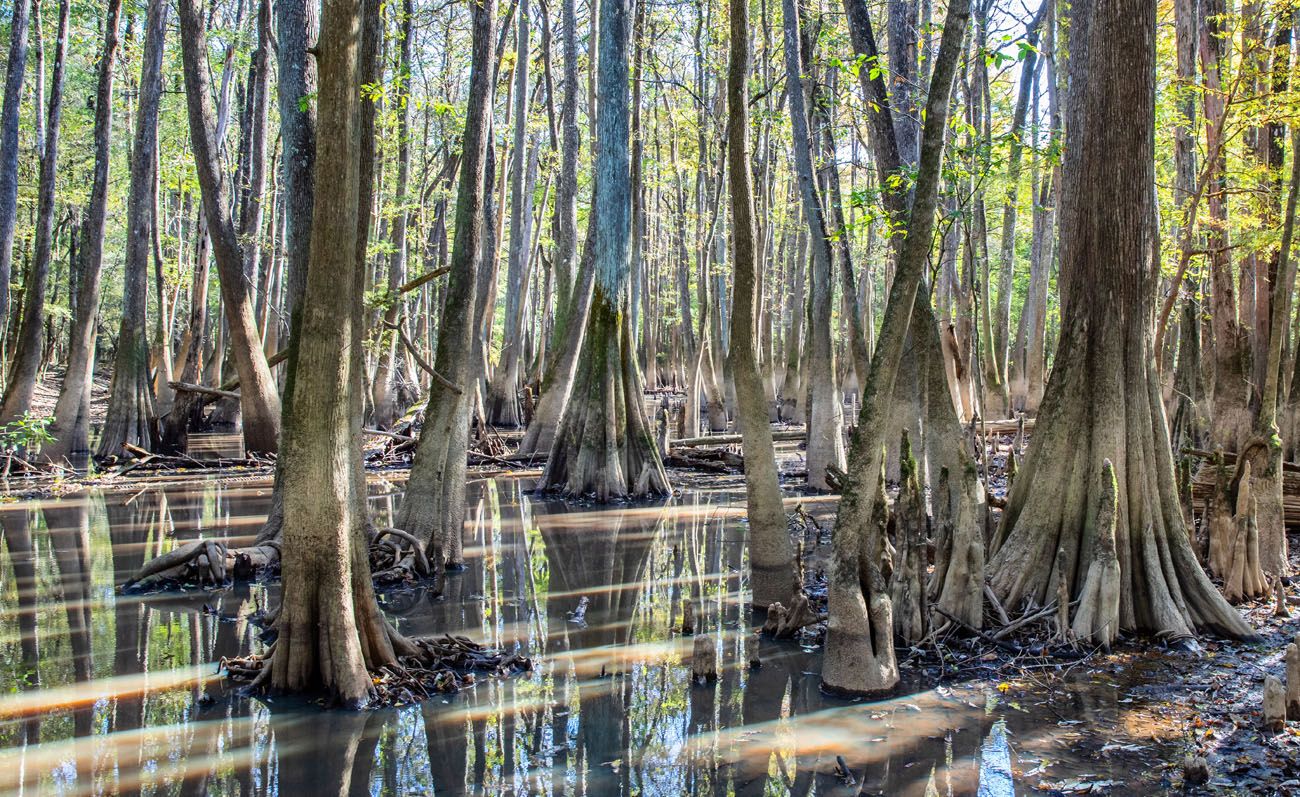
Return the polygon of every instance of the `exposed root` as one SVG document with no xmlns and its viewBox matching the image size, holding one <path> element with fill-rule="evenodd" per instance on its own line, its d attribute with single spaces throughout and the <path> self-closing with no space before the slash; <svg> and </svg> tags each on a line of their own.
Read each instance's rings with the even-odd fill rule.
<svg viewBox="0 0 1300 797">
<path fill-rule="evenodd" d="M 374 582 L 381 585 L 407 584 L 433 576 L 433 571 L 423 549 L 424 547 L 415 536 L 396 528 L 385 528 L 377 533 L 371 541 L 369 549 L 370 565 Z"/>
<path fill-rule="evenodd" d="M 796 591 L 789 608 L 778 602 L 771 605 L 767 611 L 767 617 L 761 632 L 775 639 L 793 639 L 802 628 L 817 623 L 823 619 L 812 609 L 808 597 L 801 591 Z"/>
<path fill-rule="evenodd" d="M 222 587 L 232 580 L 244 581 L 253 580 L 266 571 L 278 568 L 280 556 L 280 545 L 278 540 L 265 541 L 246 548 L 229 549 L 225 544 L 218 541 L 201 539 L 182 546 L 152 560 L 141 568 L 137 574 L 122 585 L 122 592 L 143 592 L 180 587 L 192 587 L 203 589 Z"/>
<path fill-rule="evenodd" d="M 1224 593 L 1229 601 L 1235 603 L 1264 596 L 1269 590 L 1260 562 L 1259 549 L 1259 535 L 1256 511 L 1257 507 L 1253 492 L 1251 477 L 1251 465 L 1246 461 L 1238 487 L 1236 509 L 1231 538 L 1220 542 L 1219 550 L 1224 577 Z M 1223 534 L 1227 529 L 1220 529 Z"/>
<path fill-rule="evenodd" d="M 390 636 L 398 653 L 398 666 L 384 666 L 371 672 L 372 688 L 366 708 L 392 707 L 418 703 L 438 694 L 453 693 L 475 685 L 477 672 L 500 677 L 533 670 L 531 659 L 517 654 L 490 649 L 461 636 L 407 639 L 390 631 Z M 259 693 L 267 689 L 275 653 L 273 645 L 266 653 L 246 657 L 222 659 L 221 666 L 229 680 L 243 686 L 249 693 Z"/>
<path fill-rule="evenodd" d="M 916 460 L 913 456 L 908 432 L 903 430 L 900 446 L 900 463 L 901 487 L 891 518 L 896 565 L 892 574 L 890 589 L 893 606 L 894 632 L 903 645 L 911 646 L 924 639 L 928 632 L 929 602 L 925 584 L 926 562 L 926 535 L 927 515 Z"/>
<path fill-rule="evenodd" d="M 1102 492 L 1097 520 L 1097 536 L 1071 629 L 1076 640 L 1100 645 L 1108 651 L 1119 632 L 1121 575 L 1117 556 L 1115 535 L 1117 504 L 1117 486 L 1113 463 L 1108 458 L 1103 462 L 1102 477 Z"/>
</svg>

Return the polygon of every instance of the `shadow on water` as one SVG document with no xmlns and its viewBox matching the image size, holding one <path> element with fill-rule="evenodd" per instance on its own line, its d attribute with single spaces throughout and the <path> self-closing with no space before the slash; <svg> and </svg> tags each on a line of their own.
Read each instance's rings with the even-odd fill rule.
<svg viewBox="0 0 1300 797">
<path fill-rule="evenodd" d="M 460 694 L 405 708 L 363 713 L 327 711 L 288 701 L 262 702 L 229 692 L 217 673 L 220 659 L 259 649 L 250 614 L 276 600 L 273 586 L 256 584 L 208 594 L 119 596 L 113 587 L 150 558 L 198 535 L 247 540 L 269 508 L 269 485 L 176 484 L 130 492 L 90 492 L 47 501 L 0 505 L 4 545 L 0 574 L 0 793 L 249 794 L 651 794 L 660 795 L 1017 794 L 1031 786 L 1020 773 L 1050 761 L 1053 775 L 1123 780 L 1130 765 L 1078 753 L 1067 739 L 1074 722 L 1123 721 L 1118 690 L 1081 681 L 1061 692 L 1007 701 L 990 681 L 935 689 L 919 686 L 903 697 L 868 703 L 831 700 L 818 691 L 819 654 L 790 643 L 761 641 L 762 667 L 748 668 L 747 638 L 756 621 L 748 605 L 741 494 L 694 492 L 667 504 L 598 509 L 536 499 L 519 480 L 471 482 L 465 535 L 468 569 L 449 577 L 441 596 L 422 588 L 384 595 L 385 610 L 407 634 L 456 633 L 535 657 L 537 671 L 509 680 L 486 680 Z M 693 685 L 688 666 L 693 640 L 680 634 L 682 600 L 698 605 L 697 630 L 715 643 L 722 671 L 716 682 Z M 396 510 L 401 491 L 384 481 L 373 485 L 372 508 L 381 524 Z M 836 777 L 837 757 L 843 757 L 857 783 Z"/>
</svg>

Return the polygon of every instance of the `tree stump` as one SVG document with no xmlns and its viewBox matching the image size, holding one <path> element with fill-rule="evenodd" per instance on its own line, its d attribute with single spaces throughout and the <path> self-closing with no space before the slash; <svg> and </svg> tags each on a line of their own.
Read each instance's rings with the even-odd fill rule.
<svg viewBox="0 0 1300 797">
<path fill-rule="evenodd" d="M 684 635 L 691 635 L 695 633 L 695 607 L 693 601 L 689 599 L 683 599 L 682 604 L 682 619 L 681 630 Z"/>
<path fill-rule="evenodd" d="M 718 675 L 718 664 L 715 644 L 711 635 L 700 635 L 694 639 L 692 658 L 692 676 L 698 682 L 717 680 Z"/>
</svg>

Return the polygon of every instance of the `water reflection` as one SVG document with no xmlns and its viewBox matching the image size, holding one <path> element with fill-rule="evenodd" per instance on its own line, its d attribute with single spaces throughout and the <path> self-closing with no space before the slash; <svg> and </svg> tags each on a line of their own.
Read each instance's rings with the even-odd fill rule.
<svg viewBox="0 0 1300 797">
<path fill-rule="evenodd" d="M 131 492 L 90 492 L 49 501 L 0 505 L 4 552 L 0 567 L 0 792 L 79 794 L 584 794 L 741 795 L 1014 793 L 1018 757 L 1049 751 L 1054 762 L 1070 761 L 1054 732 L 1062 716 L 1118 716 L 1118 692 L 1086 691 L 1033 712 L 1005 705 L 988 683 L 865 704 L 828 700 L 818 692 L 819 655 L 787 643 L 761 642 L 761 668 L 748 667 L 749 630 L 756 624 L 746 601 L 743 496 L 724 492 L 691 494 L 668 504 L 600 511 L 533 499 L 519 480 L 472 483 L 465 533 L 466 570 L 450 576 L 440 594 L 422 588 L 384 595 L 385 611 L 408 634 L 456 633 L 535 657 L 536 672 L 401 709 L 365 713 L 327 712 L 291 700 L 257 701 L 230 692 L 217 674 L 220 658 L 244 654 L 260 645 L 249 615 L 276 600 L 272 586 L 246 585 L 215 593 L 120 596 L 113 589 L 149 558 L 197 536 L 250 540 L 269 507 L 269 485 L 172 484 Z M 718 651 L 720 678 L 708 684 L 692 684 L 689 668 L 692 639 L 680 634 L 682 600 L 697 604 L 696 634 L 707 635 Z M 380 479 L 372 484 L 372 508 L 381 523 L 397 509 L 401 490 Z M 856 782 L 835 775 L 841 758 Z"/>
</svg>

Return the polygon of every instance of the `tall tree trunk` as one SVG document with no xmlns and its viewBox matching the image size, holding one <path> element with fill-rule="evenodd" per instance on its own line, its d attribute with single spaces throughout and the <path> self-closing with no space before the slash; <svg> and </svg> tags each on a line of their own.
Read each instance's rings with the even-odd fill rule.
<svg viewBox="0 0 1300 797">
<path fill-rule="evenodd" d="M 207 40 L 198 0 L 179 0 L 179 8 L 186 100 L 191 140 L 220 282 L 221 292 L 230 339 L 230 350 L 240 382 L 240 404 L 245 448 L 250 452 L 271 453 L 277 450 L 280 422 L 280 398 L 261 346 L 244 267 L 244 255 L 230 211 L 229 189 L 219 170 L 218 144 L 212 124 L 213 118 L 206 60 Z"/>
<path fill-rule="evenodd" d="M 277 620 L 278 640 L 268 668 L 271 688 L 289 691 L 322 691 L 343 706 L 363 706 L 373 690 L 368 670 L 398 666 L 397 654 L 410 645 L 392 631 L 381 614 L 371 584 L 365 529 L 365 493 L 358 494 L 354 474 L 361 452 L 353 445 L 359 432 L 354 396 L 362 378 L 349 348 L 359 348 L 365 331 L 357 326 L 361 296 L 356 294 L 360 266 L 355 253 L 359 214 L 360 95 L 359 50 L 361 15 L 358 0 L 326 0 L 323 6 L 320 48 L 320 131 L 311 247 L 294 389 L 283 448 L 285 489 L 282 563 L 283 599 Z"/>
<path fill-rule="evenodd" d="M 0 108 L 0 333 L 6 328 L 9 320 L 9 289 L 12 273 L 12 260 L 17 211 L 20 114 L 28 48 L 28 34 L 30 23 L 31 0 L 14 0 L 10 27 L 11 37 L 7 61 L 3 104 Z"/>
<path fill-rule="evenodd" d="M 809 416 L 807 443 L 808 486 L 816 490 L 829 490 L 828 471 L 832 468 L 843 468 L 845 463 L 842 410 L 836 383 L 834 352 L 831 339 L 832 295 L 832 256 L 821 199 L 818 194 L 813 167 L 806 100 L 803 80 L 805 55 L 801 53 L 800 22 L 795 0 L 783 0 L 784 42 L 788 98 L 794 143 L 794 168 L 797 176 L 805 219 L 810 229 L 809 240 L 811 251 L 811 294 L 807 315 L 809 335 Z"/>
<path fill-rule="evenodd" d="M 915 189 L 905 237 L 889 296 L 858 423 L 853 432 L 848 468 L 835 527 L 832 569 L 828 590 L 829 614 L 823 682 L 828 689 L 852 693 L 868 693 L 891 689 L 899 680 L 893 645 L 892 605 L 880 557 L 886 552 L 883 531 L 874 525 L 877 502 L 884 499 L 879 493 L 890 398 L 915 306 L 930 306 L 918 297 L 931 249 L 951 87 L 961 53 L 970 9 L 969 0 L 953 0 L 949 4 L 926 105 Z M 874 49 L 865 3 L 854 1 L 844 3 L 855 33 L 855 49 Z M 892 127 L 892 120 L 887 115 L 872 126 L 879 131 Z M 881 97 L 880 108 L 888 108 L 888 101 Z M 886 170 L 894 164 L 877 164 Z"/>
<path fill-rule="evenodd" d="M 566 408 L 539 486 L 573 495 L 594 495 L 599 502 L 619 497 L 665 495 L 670 487 L 643 408 L 643 388 L 625 312 L 630 264 L 631 208 L 628 73 L 631 12 L 629 0 L 600 0 L 598 8 L 600 36 L 597 75 L 598 92 L 597 149 L 593 206 L 601 218 L 595 229 L 595 277 L 592 302 L 572 396 Z"/>
<path fill-rule="evenodd" d="M 1008 137 L 1009 147 L 1006 177 L 1007 187 L 1003 214 L 999 260 L 998 290 L 996 324 L 994 328 L 994 352 L 998 360 L 999 372 L 1005 379 L 1010 372 L 1010 326 L 1016 246 L 1016 230 L 1022 170 L 1025 128 L 1031 100 L 1036 100 L 1033 91 L 1036 81 L 1039 34 L 1045 13 L 1053 4 L 1053 0 L 1043 0 L 1038 11 L 1028 24 L 1025 39 L 1028 48 L 1021 64 L 1018 94 Z"/>
<path fill-rule="evenodd" d="M 10 423 L 20 418 L 29 411 L 41 365 L 45 321 L 45 299 L 53 245 L 58 146 L 62 112 L 70 10 L 69 0 L 60 0 L 55 59 L 49 94 L 45 141 L 40 161 L 34 257 L 28 269 L 25 281 L 22 322 L 6 389 L 0 408 L 0 424 Z"/>
<path fill-rule="evenodd" d="M 730 49 L 727 87 L 729 180 L 734 253 L 734 306 L 732 316 L 731 356 L 737 392 L 738 420 L 743 441 L 750 543 L 751 583 L 754 605 L 764 607 L 783 600 L 789 603 L 799 579 L 783 507 L 765 393 L 761 379 L 755 347 L 761 278 L 757 260 L 755 220 L 753 211 L 752 168 L 749 155 L 748 93 L 746 84 L 751 63 L 748 0 L 733 0 L 730 6 Z"/>
<path fill-rule="evenodd" d="M 157 127 L 162 86 L 162 63 L 167 23 L 168 6 L 164 0 L 150 0 L 140 78 L 127 210 L 127 240 L 124 270 L 123 305 L 107 413 L 97 449 L 98 456 L 117 456 L 124 442 L 143 447 L 151 445 L 152 391 L 148 373 L 149 351 L 146 327 L 147 284 L 153 219 L 151 200 L 156 167 Z"/>
<path fill-rule="evenodd" d="M 399 353 L 397 336 L 392 326 L 403 322 L 403 300 L 398 291 L 406 279 L 408 255 L 407 234 L 409 206 L 408 190 L 411 152 L 410 131 L 410 111 L 412 106 L 411 57 L 414 42 L 412 32 L 414 9 L 412 0 L 403 0 L 400 24 L 401 46 L 397 70 L 398 110 L 397 143 L 397 178 L 394 200 L 398 207 L 392 223 L 388 279 L 388 305 L 383 318 L 385 329 L 381 330 L 382 347 L 372 386 L 373 425 L 384 430 L 395 421 L 403 407 L 399 407 L 398 382 L 406 374 L 400 364 L 405 361 L 405 351 Z"/>
<path fill-rule="evenodd" d="M 1193 554 L 1174 483 L 1174 469 L 1152 349 L 1152 310 L 1158 270 L 1153 255 L 1155 49 L 1156 3 L 1152 0 L 1101 0 L 1094 4 L 1074 4 L 1070 24 L 1070 72 L 1061 217 L 1062 331 L 1055 362 L 1025 466 L 1013 484 L 990 563 L 991 586 L 1005 606 L 1018 606 L 1028 597 L 1042 605 L 1061 592 L 1079 600 L 1072 617 L 1072 631 L 1081 641 L 1108 646 L 1122 629 L 1190 643 L 1199 629 L 1233 637 L 1251 637 L 1251 629 L 1214 588 Z M 1128 76 L 1124 82 L 1103 80 L 1114 73 Z M 1100 296 L 1094 286 L 1110 286 Z"/>
<path fill-rule="evenodd" d="M 483 211 L 487 193 L 493 188 L 484 166 L 491 145 L 490 122 L 493 91 L 493 52 L 495 0 L 472 5 L 473 35 L 471 75 L 458 186 L 452 248 L 443 314 L 439 328 L 435 370 L 446 379 L 433 381 L 419 443 L 397 525 L 424 542 L 436 567 L 462 564 L 461 541 L 464 527 L 466 454 L 476 366 L 472 359 L 478 326 L 474 312 L 481 273 L 491 268 L 481 260 L 482 238 L 490 234 Z"/>
<path fill-rule="evenodd" d="M 79 277 L 74 325 L 70 341 L 67 368 L 49 431 L 53 440 L 42 447 L 42 454 L 51 461 L 63 461 L 70 453 L 88 450 L 88 426 L 96 340 L 111 151 L 114 86 L 114 59 L 117 53 L 121 0 L 109 0 L 105 17 L 105 37 L 100 59 L 95 105 L 94 141 L 95 159 L 90 195 L 81 230 Z"/>
</svg>

